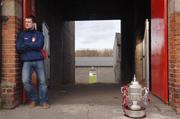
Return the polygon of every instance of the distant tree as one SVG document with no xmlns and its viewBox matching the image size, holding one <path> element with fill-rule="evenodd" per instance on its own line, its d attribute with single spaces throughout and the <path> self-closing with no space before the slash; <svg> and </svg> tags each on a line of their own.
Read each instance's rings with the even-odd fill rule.
<svg viewBox="0 0 180 119">
<path fill-rule="evenodd" d="M 91 49 L 84 49 L 80 50 L 76 50 L 75 52 L 75 56 L 78 57 L 112 57 L 113 53 L 113 50 L 111 49 L 105 49 L 99 50 L 95 49 L 89 50 Z"/>
</svg>

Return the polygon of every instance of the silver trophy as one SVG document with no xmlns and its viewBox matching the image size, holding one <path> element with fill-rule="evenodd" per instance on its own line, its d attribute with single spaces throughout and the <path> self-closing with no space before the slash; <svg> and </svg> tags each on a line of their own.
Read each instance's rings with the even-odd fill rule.
<svg viewBox="0 0 180 119">
<path fill-rule="evenodd" d="M 134 74 L 134 78 L 132 82 L 128 85 L 126 89 L 128 90 L 126 92 L 124 87 L 121 88 L 121 92 L 122 92 L 124 96 L 123 95 L 123 102 L 126 102 L 127 103 L 125 107 L 124 106 L 125 110 L 125 112 L 124 110 L 126 116 L 130 117 L 135 118 L 145 117 L 145 107 L 142 107 L 141 105 L 144 100 L 145 105 L 146 103 L 147 105 L 147 100 L 148 92 L 149 92 L 148 88 L 145 87 L 143 88 L 136 79 L 135 75 Z M 125 95 L 126 98 L 124 98 Z"/>
</svg>

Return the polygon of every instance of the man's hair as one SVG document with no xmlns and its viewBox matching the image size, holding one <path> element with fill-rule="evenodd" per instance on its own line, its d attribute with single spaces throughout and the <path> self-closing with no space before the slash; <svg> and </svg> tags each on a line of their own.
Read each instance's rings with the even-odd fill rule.
<svg viewBox="0 0 180 119">
<path fill-rule="evenodd" d="M 32 19 L 32 22 L 35 23 L 36 23 L 36 17 L 32 15 L 25 17 L 28 19 Z"/>
</svg>

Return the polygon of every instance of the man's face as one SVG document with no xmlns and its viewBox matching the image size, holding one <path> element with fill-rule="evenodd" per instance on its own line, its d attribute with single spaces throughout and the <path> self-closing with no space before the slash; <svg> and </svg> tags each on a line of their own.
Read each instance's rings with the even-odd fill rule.
<svg viewBox="0 0 180 119">
<path fill-rule="evenodd" d="M 33 23 L 32 19 L 28 18 L 26 18 L 25 21 L 25 29 L 33 29 Z"/>
</svg>

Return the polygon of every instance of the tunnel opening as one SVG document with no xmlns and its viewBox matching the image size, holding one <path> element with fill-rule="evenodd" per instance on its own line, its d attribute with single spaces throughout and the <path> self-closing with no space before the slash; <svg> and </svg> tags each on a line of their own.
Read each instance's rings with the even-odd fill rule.
<svg viewBox="0 0 180 119">
<path fill-rule="evenodd" d="M 119 5 L 119 0 L 115 0 L 104 2 L 106 1 L 95 1 L 97 0 L 87 1 L 79 0 L 75 1 L 71 1 L 67 0 L 59 1 L 38 0 L 36 5 L 37 11 L 38 24 L 40 25 L 38 27 L 41 31 L 42 27 L 41 23 L 44 22 L 48 25 L 49 29 L 50 41 L 50 78 L 48 82 L 49 86 L 53 88 L 53 91 L 57 87 L 62 87 L 66 84 L 73 85 L 75 84 L 75 21 L 92 20 L 117 20 L 121 19 L 121 35 L 122 51 L 121 80 L 119 87 L 124 85 L 130 83 L 133 78 L 134 74 L 136 74 L 137 78 L 140 82 L 145 82 L 146 85 L 146 78 L 144 80 L 142 75 L 143 71 L 142 60 L 144 56 L 142 54 L 143 45 L 142 44 L 144 38 L 145 28 L 145 23 L 146 19 L 150 19 L 150 0 L 133 0 L 131 5 L 129 3 L 130 1 L 125 0 L 121 0 Z M 137 56 L 137 51 L 141 55 Z M 137 50 L 139 45 L 139 51 Z M 150 81 L 150 77 L 147 80 Z M 141 65 L 138 67 L 136 66 Z M 150 73 L 149 71 L 149 77 Z"/>
<path fill-rule="evenodd" d="M 86 21 L 82 20 L 84 21 L 75 21 L 75 84 L 92 84 L 101 83 L 112 84 L 119 83 L 120 81 L 120 28 L 120 20 L 90 20 Z"/>
<path fill-rule="evenodd" d="M 37 15 L 39 23 L 41 23 L 44 21 L 49 25 L 50 31 L 51 41 L 51 48 L 54 48 L 53 42 L 57 41 L 65 43 L 67 40 L 62 41 L 62 32 L 60 32 L 63 28 L 72 27 L 71 30 L 65 30 L 74 37 L 72 33 L 76 31 L 74 31 L 75 26 L 71 26 L 73 25 L 75 20 L 116 20 L 121 19 L 122 37 L 122 59 L 123 63 L 122 67 L 122 77 L 123 83 L 128 83 L 132 80 L 135 73 L 135 47 L 138 43 L 137 39 L 139 39 L 139 42 L 142 42 L 144 36 L 145 22 L 146 19 L 150 19 L 150 1 L 138 0 L 133 0 L 131 5 L 128 1 L 122 0 L 121 3 L 123 4 L 116 4 L 120 1 L 115 0 L 107 2 L 99 1 L 84 1 L 80 0 L 72 2 L 73 1 L 55 1 L 51 2 L 42 0 L 38 0 L 36 5 L 37 9 Z M 60 69 L 53 70 L 56 66 L 57 68 L 58 60 L 55 64 L 55 60 L 51 59 L 51 72 L 59 72 Z M 51 50 L 51 58 L 55 57 L 52 53 L 59 52 L 56 50 Z M 66 50 L 60 50 L 59 54 L 63 55 Z M 52 74 L 50 78 L 55 79 L 55 74 Z M 74 49 L 73 43 L 70 48 Z M 59 45 L 63 47 L 62 43 Z M 66 35 L 65 31 L 63 35 Z M 56 58 L 57 59 L 58 54 Z M 74 63 L 74 58 L 73 61 Z"/>
</svg>

